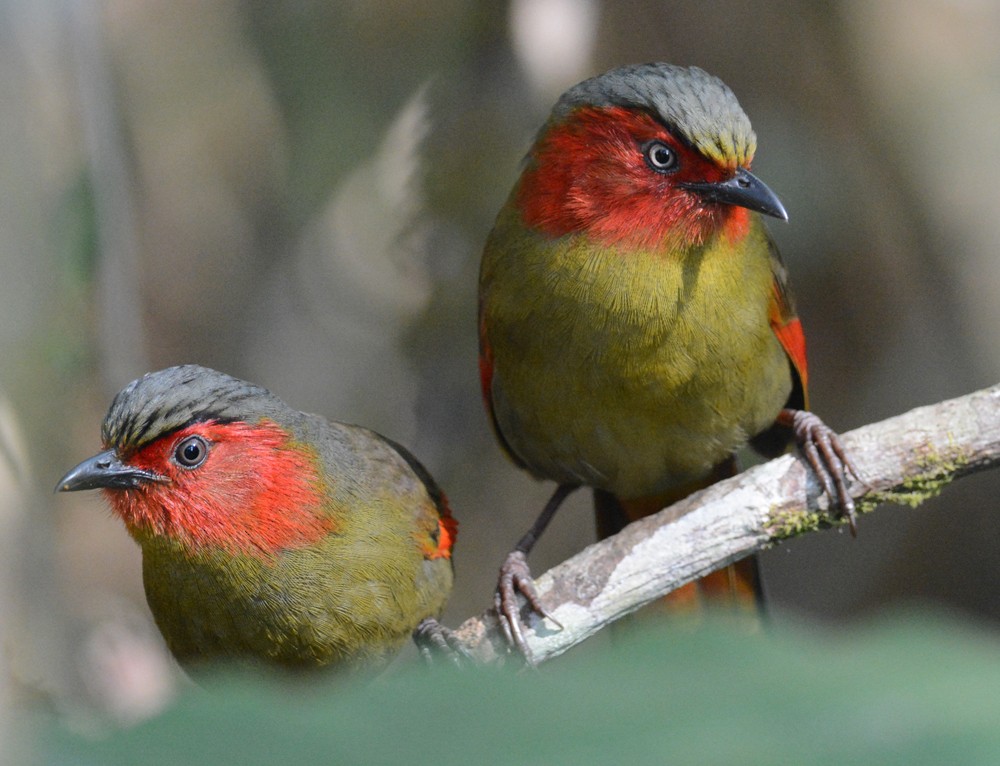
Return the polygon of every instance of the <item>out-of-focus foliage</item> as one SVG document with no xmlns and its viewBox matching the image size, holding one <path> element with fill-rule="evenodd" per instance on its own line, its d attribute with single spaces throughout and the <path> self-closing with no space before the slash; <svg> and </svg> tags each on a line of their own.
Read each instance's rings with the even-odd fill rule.
<svg viewBox="0 0 1000 766">
<path fill-rule="evenodd" d="M 1000 758 L 1000 697 L 1000 645 L 964 624 L 903 618 L 831 636 L 812 631 L 786 629 L 764 636 L 741 635 L 724 624 L 693 632 L 643 632 L 598 651 L 580 651 L 534 677 L 490 670 L 408 672 L 362 687 L 301 689 L 267 678 L 227 678 L 207 691 L 189 693 L 163 715 L 132 730 L 94 741 L 62 732 L 48 749 L 45 764 L 166 766 L 198 763 L 250 765 L 284 763 L 394 764 L 703 764 L 743 763 L 771 766 L 867 764 L 996 764 Z"/>
</svg>

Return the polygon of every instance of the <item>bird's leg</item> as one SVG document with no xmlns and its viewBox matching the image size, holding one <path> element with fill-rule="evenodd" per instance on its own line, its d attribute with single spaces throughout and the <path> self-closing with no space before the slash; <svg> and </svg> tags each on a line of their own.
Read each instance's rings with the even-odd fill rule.
<svg viewBox="0 0 1000 766">
<path fill-rule="evenodd" d="M 557 488 L 531 527 L 508 555 L 500 569 L 500 576 L 494 598 L 494 604 L 499 622 L 509 646 L 518 650 L 528 664 L 532 664 L 531 653 L 525 638 L 517 597 L 518 592 L 524 596 L 530 607 L 537 613 L 559 624 L 542 604 L 528 566 L 526 557 L 542 534 L 567 496 L 576 489 L 577 485 L 561 484 Z"/>
<path fill-rule="evenodd" d="M 468 655 L 467 650 L 454 631 L 441 624 L 437 619 L 429 617 L 422 620 L 414 630 L 412 636 L 421 656 L 429 664 L 433 664 L 436 658 L 444 658 L 460 668 Z"/>
<path fill-rule="evenodd" d="M 792 429 L 796 441 L 831 501 L 837 505 L 848 522 L 852 537 L 857 535 L 855 504 L 846 486 L 851 479 L 864 483 L 859 471 L 844 449 L 837 434 L 816 415 L 808 411 L 785 408 L 778 415 L 777 422 Z"/>
</svg>

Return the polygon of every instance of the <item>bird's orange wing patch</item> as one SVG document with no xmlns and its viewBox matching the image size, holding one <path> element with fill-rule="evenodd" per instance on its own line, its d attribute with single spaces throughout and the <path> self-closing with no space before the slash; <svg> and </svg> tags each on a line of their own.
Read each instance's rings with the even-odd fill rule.
<svg viewBox="0 0 1000 766">
<path fill-rule="evenodd" d="M 796 318 L 784 324 L 772 322 L 772 329 L 788 355 L 791 362 L 805 387 L 807 383 L 807 365 L 805 339 L 800 320 Z"/>
<path fill-rule="evenodd" d="M 442 493 L 436 498 L 439 515 L 436 534 L 432 534 L 430 540 L 432 544 L 424 548 L 424 554 L 427 559 L 451 558 L 452 552 L 458 532 L 458 522 L 451 514 L 446 496 Z"/>
<path fill-rule="evenodd" d="M 807 390 L 808 374 L 805 337 L 800 320 L 793 312 L 786 298 L 781 284 L 776 280 L 774 284 L 771 304 L 769 308 L 769 319 L 772 330 L 788 356 L 791 363 L 801 382 L 803 391 Z"/>
</svg>

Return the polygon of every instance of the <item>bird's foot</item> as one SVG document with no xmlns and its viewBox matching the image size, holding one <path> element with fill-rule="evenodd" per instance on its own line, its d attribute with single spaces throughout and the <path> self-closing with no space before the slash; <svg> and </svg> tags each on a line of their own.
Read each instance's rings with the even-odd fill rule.
<svg viewBox="0 0 1000 766">
<path fill-rule="evenodd" d="M 465 661 L 469 659 L 469 654 L 456 632 L 448 628 L 433 618 L 424 618 L 413 631 L 413 639 L 423 659 L 429 664 L 433 664 L 439 659 L 443 659 L 457 667 L 462 667 Z"/>
<path fill-rule="evenodd" d="M 530 667 L 534 664 L 530 648 L 526 640 L 518 600 L 518 592 L 523 596 L 532 610 L 562 627 L 542 603 L 530 572 L 525 553 L 519 550 L 515 550 L 509 553 L 500 570 L 500 576 L 494 598 L 494 604 L 500 625 L 508 645 L 519 653 Z"/>
<path fill-rule="evenodd" d="M 848 484 L 853 480 L 867 486 L 858 469 L 844 449 L 836 432 L 830 428 L 816 415 L 808 411 L 787 409 L 782 411 L 780 419 L 786 425 L 792 428 L 797 443 L 815 473 L 825 492 L 847 520 L 852 536 L 857 536 L 857 527 L 854 501 L 848 489 Z"/>
</svg>

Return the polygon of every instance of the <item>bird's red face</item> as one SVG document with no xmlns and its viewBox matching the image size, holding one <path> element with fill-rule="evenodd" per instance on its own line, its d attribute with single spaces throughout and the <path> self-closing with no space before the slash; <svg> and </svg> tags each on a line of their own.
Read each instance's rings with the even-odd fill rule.
<svg viewBox="0 0 1000 766">
<path fill-rule="evenodd" d="M 548 129 L 532 152 L 530 164 L 522 178 L 516 200 L 527 225 L 554 237 L 580 232 L 606 245 L 656 249 L 696 245 L 720 230 L 733 239 L 743 238 L 748 229 L 750 212 L 745 206 L 719 203 L 698 190 L 733 181 L 741 170 L 735 163 L 722 166 L 680 140 L 649 114 L 625 107 L 583 108 L 576 110 L 567 120 Z"/>
<path fill-rule="evenodd" d="M 151 532 L 177 539 L 196 548 L 221 548 L 233 553 L 268 555 L 283 549 L 311 544 L 332 530 L 331 518 L 321 513 L 323 486 L 313 451 L 292 441 L 287 432 L 275 423 L 263 421 L 259 424 L 207 422 L 195 423 L 153 441 L 133 453 L 117 454 L 124 469 L 146 477 L 129 487 L 103 489 L 112 509 L 133 533 Z"/>
</svg>

